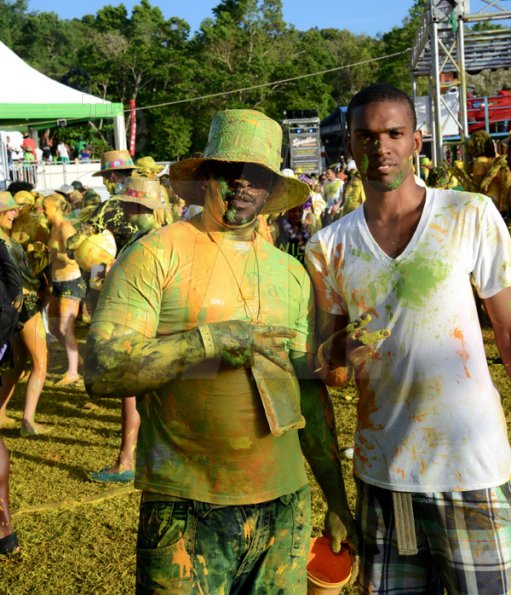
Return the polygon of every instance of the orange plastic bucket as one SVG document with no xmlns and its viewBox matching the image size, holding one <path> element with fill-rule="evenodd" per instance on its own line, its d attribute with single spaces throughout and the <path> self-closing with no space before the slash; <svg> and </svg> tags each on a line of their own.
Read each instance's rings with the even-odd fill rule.
<svg viewBox="0 0 511 595">
<path fill-rule="evenodd" d="M 311 543 L 307 566 L 307 595 L 336 595 L 340 593 L 342 587 L 346 585 L 351 577 L 352 563 L 350 551 L 347 547 L 343 547 L 340 553 L 336 554 L 331 550 L 329 538 L 324 536 L 311 539 Z"/>
</svg>

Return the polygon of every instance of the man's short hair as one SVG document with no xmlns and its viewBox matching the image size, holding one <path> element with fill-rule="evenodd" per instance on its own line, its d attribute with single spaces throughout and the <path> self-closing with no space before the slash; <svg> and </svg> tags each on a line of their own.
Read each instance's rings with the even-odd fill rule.
<svg viewBox="0 0 511 595">
<path fill-rule="evenodd" d="M 357 108 L 371 103 L 388 102 L 398 102 L 404 104 L 409 108 L 413 121 L 413 129 L 416 130 L 417 124 L 417 118 L 414 103 L 408 94 L 390 84 L 382 83 L 378 83 L 367 86 L 357 93 L 351 100 L 348 106 L 347 113 L 348 132 L 350 130 L 353 111 Z"/>
</svg>

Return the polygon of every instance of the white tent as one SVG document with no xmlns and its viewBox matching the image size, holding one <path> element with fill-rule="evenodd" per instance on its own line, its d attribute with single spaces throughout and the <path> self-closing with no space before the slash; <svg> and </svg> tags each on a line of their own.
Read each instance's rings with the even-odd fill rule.
<svg viewBox="0 0 511 595">
<path fill-rule="evenodd" d="M 113 103 L 86 93 L 73 89 L 50 78 L 31 67 L 0 41 L 0 73 L 2 80 L 0 87 L 0 128 L 3 128 L 2 123 L 39 127 L 56 125 L 58 120 L 89 120 L 103 118 L 112 118 L 114 122 L 115 144 L 117 149 L 126 149 L 126 136 L 122 103 Z"/>
</svg>

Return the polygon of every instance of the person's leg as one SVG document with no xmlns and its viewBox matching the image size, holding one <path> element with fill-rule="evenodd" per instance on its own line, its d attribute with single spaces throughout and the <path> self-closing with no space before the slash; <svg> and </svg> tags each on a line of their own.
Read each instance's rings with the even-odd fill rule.
<svg viewBox="0 0 511 595">
<path fill-rule="evenodd" d="M 12 529 L 10 508 L 9 495 L 9 454 L 0 436 L 0 555 L 12 554 L 19 551 L 20 547 L 18 541 L 18 537 Z"/>
<path fill-rule="evenodd" d="M 140 416 L 136 407 L 136 397 L 122 398 L 121 407 L 121 443 L 119 456 L 116 465 L 119 471 L 124 470 L 132 470 L 134 466 L 134 458 L 140 422 Z"/>
<path fill-rule="evenodd" d="M 427 543 L 420 528 L 420 520 L 414 507 L 414 515 L 416 526 L 418 553 L 414 555 L 399 555 L 398 551 L 393 508 L 392 492 L 369 485 L 361 481 L 357 481 L 358 493 L 356 518 L 360 528 L 359 543 L 360 568 L 357 582 L 360 594 L 424 595 L 443 594 L 443 586 L 434 566 Z"/>
<path fill-rule="evenodd" d="M 17 382 L 27 362 L 28 352 L 19 334 L 15 340 L 13 346 L 13 352 L 14 366 L 2 375 L 2 382 L 0 388 L 0 427 L 13 427 L 18 424 L 12 419 L 7 416 L 6 412 L 7 406 L 14 392 Z"/>
<path fill-rule="evenodd" d="M 16 533 L 12 529 L 10 514 L 9 489 L 9 459 L 7 450 L 0 436 L 0 554 L 2 555 L 14 553 L 20 549 Z"/>
<path fill-rule="evenodd" d="M 511 593 L 511 482 L 498 487 L 473 491 L 431 494 L 421 498 L 420 504 L 428 513 L 428 520 L 424 524 L 433 557 L 450 595 L 461 594 L 502 595 Z"/>
<path fill-rule="evenodd" d="M 311 523 L 310 491 L 307 485 L 298 491 L 267 502 L 251 505 L 217 507 L 196 503 L 195 508 L 197 521 L 195 533 L 195 545 L 192 557 L 194 575 L 204 592 L 237 595 L 276 593 L 287 595 L 306 592 L 306 566 L 310 539 Z"/>
<path fill-rule="evenodd" d="M 74 325 L 78 315 L 80 300 L 72 298 L 59 297 L 59 337 L 63 337 L 68 363 L 68 369 L 62 380 L 57 384 L 66 384 L 74 382 L 79 379 L 78 368 L 79 358 L 78 345 L 74 331 Z"/>
<path fill-rule="evenodd" d="M 0 436 L 0 539 L 12 533 L 12 529 L 10 517 L 9 486 L 9 458 L 7 450 Z"/>
<path fill-rule="evenodd" d="M 278 593 L 282 595 L 290 595 L 307 592 L 307 575 L 306 566 L 308 557 L 311 527 L 311 507 L 309 486 L 305 486 L 293 494 L 285 495 L 268 504 L 272 514 L 268 514 L 263 508 L 253 527 L 256 531 L 248 538 L 251 542 L 249 551 L 238 571 L 233 585 L 232 594 L 243 594 Z M 248 516 L 246 527 L 250 522 L 252 517 Z"/>
<path fill-rule="evenodd" d="M 47 355 L 46 334 L 41 314 L 39 311 L 38 313 L 26 322 L 21 332 L 21 337 L 32 360 L 32 366 L 27 383 L 22 428 L 29 434 L 40 434 L 45 431 L 45 427 L 40 424 L 36 424 L 34 420 L 37 406 L 45 381 L 47 369 Z"/>
<path fill-rule="evenodd" d="M 193 510 L 194 505 L 192 501 L 173 502 L 167 501 L 145 501 L 145 491 L 141 500 L 137 544 L 136 573 L 136 595 L 146 595 L 160 593 L 168 595 L 190 595 L 196 593 L 212 594 L 208 589 L 196 589 L 197 582 L 194 571 L 193 553 L 195 545 L 195 534 L 196 522 Z"/>
<path fill-rule="evenodd" d="M 52 294 L 48 306 L 48 319 L 49 333 L 57 339 L 60 344 L 64 346 L 65 342 L 65 338 L 60 332 L 60 298 L 58 295 Z"/>
<path fill-rule="evenodd" d="M 132 480 L 134 476 L 134 458 L 140 422 L 140 417 L 136 407 L 136 397 L 122 398 L 121 405 L 121 440 L 120 451 L 116 462 L 112 467 L 103 469 L 100 471 L 87 474 L 91 480 L 99 482 L 127 482 Z"/>
</svg>

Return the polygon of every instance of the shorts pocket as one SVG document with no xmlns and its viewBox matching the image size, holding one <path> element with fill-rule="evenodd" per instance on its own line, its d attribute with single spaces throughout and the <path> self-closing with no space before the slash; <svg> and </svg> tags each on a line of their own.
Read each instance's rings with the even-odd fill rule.
<svg viewBox="0 0 511 595">
<path fill-rule="evenodd" d="M 146 502 L 141 505 L 137 546 L 137 593 L 186 593 L 191 589 L 192 567 L 192 551 L 193 547 L 190 508 L 189 503 L 163 502 Z"/>
<path fill-rule="evenodd" d="M 307 485 L 295 492 L 281 497 L 280 500 L 287 508 L 291 517 L 287 516 L 292 526 L 291 551 L 291 555 L 297 557 L 307 557 L 308 555 L 311 527 L 311 514 L 310 491 Z"/>
</svg>

